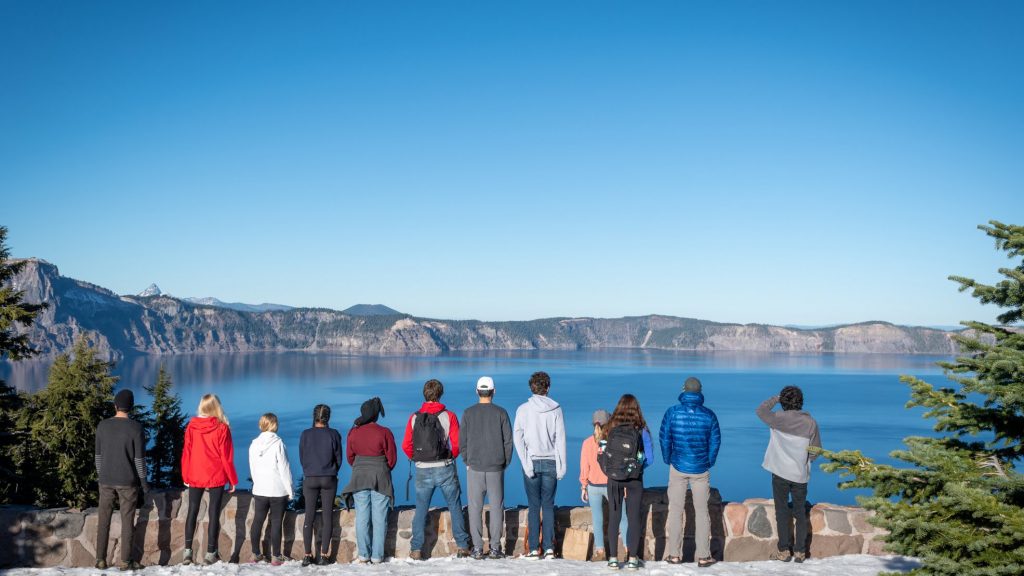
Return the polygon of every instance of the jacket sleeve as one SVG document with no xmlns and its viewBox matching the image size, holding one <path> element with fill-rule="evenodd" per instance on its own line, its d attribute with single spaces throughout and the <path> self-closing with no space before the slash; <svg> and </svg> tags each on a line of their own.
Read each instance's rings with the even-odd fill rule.
<svg viewBox="0 0 1024 576">
<path fill-rule="evenodd" d="M 562 409 L 560 407 L 556 409 L 555 420 L 555 444 L 557 453 L 556 472 L 556 479 L 561 480 L 567 472 L 567 453 L 564 418 Z"/>
<path fill-rule="evenodd" d="M 464 461 L 466 460 L 466 449 L 467 439 L 468 435 L 464 433 L 458 436 L 458 453 L 462 453 Z M 467 422 L 466 421 L 466 413 L 464 413 L 463 423 Z M 465 432 L 465 430 L 462 431 Z"/>
<path fill-rule="evenodd" d="M 501 422 L 501 426 L 503 442 L 504 458 L 504 467 L 507 468 L 511 463 L 513 448 L 513 441 L 511 425 L 509 419 L 508 412 L 503 411 Z"/>
<path fill-rule="evenodd" d="M 663 417 L 659 433 L 659 439 L 663 460 L 667 464 L 671 463 L 672 448 L 671 425 L 671 415 L 672 411 L 670 407 Z"/>
<path fill-rule="evenodd" d="M 581 447 L 580 456 L 580 473 L 579 477 L 580 483 L 584 488 L 588 485 L 588 481 L 590 470 L 590 459 L 587 447 L 590 440 L 593 436 L 589 437 L 591 438 L 585 439 Z"/>
<path fill-rule="evenodd" d="M 643 468 L 645 469 L 651 465 L 653 461 L 652 457 L 654 453 L 652 438 L 649 429 L 645 427 L 642 432 L 642 437 L 644 456 Z"/>
<path fill-rule="evenodd" d="M 779 396 L 776 395 L 769 398 L 760 404 L 755 411 L 757 417 L 770 427 L 776 427 L 778 416 L 773 410 L 774 406 L 779 402 Z"/>
<path fill-rule="evenodd" d="M 531 478 L 534 476 L 532 460 L 530 460 L 525 441 L 524 417 L 522 417 L 519 410 L 517 410 L 513 426 L 513 441 L 516 452 L 522 466 L 525 476 Z"/>
<path fill-rule="evenodd" d="M 457 417 L 454 412 L 448 411 L 449 417 L 449 442 L 453 459 L 458 458 L 459 454 L 459 422 Z"/>
<path fill-rule="evenodd" d="M 711 423 L 709 447 L 709 464 L 712 468 L 715 465 L 721 442 L 721 433 L 719 423 L 716 416 L 713 412 L 709 415 L 711 416 Z"/>
<path fill-rule="evenodd" d="M 393 434 L 390 429 L 386 428 L 384 429 L 385 437 L 385 456 L 389 469 L 393 469 L 397 462 L 397 450 L 395 440 Z"/>
<path fill-rule="evenodd" d="M 355 427 L 350 430 L 346 443 L 346 458 L 350 466 L 353 464 L 356 455 L 353 444 L 353 432 L 356 428 Z"/>
<path fill-rule="evenodd" d="M 414 455 L 413 438 L 413 426 L 416 414 L 414 413 L 408 419 L 403 438 L 403 450 L 409 459 L 412 459 Z"/>
<path fill-rule="evenodd" d="M 233 458 L 234 452 L 231 432 L 229 427 L 225 424 L 224 429 L 223 456 L 222 459 L 226 475 L 231 486 L 237 486 L 238 480 Z"/>
<path fill-rule="evenodd" d="M 334 453 L 333 457 L 337 465 L 339 470 L 341 469 L 344 461 L 343 449 L 344 449 L 342 436 L 339 431 L 335 430 L 336 437 L 335 440 Z"/>
<path fill-rule="evenodd" d="M 813 431 L 810 441 L 809 445 L 815 447 L 820 448 L 822 447 L 819 429 L 816 422 L 815 423 Z M 815 460 L 818 456 L 818 454 L 809 454 L 809 461 Z"/>
<path fill-rule="evenodd" d="M 277 457 L 277 465 L 279 477 L 287 492 L 287 495 L 290 501 L 294 495 L 293 478 L 290 468 L 290 464 L 285 447 L 283 442 L 279 442 L 279 449 Z"/>
<path fill-rule="evenodd" d="M 145 440 L 142 428 L 143 427 L 139 426 L 133 438 L 133 462 L 140 486 L 144 491 L 148 491 L 148 484 L 147 482 L 148 476 L 145 458 Z"/>
<path fill-rule="evenodd" d="M 185 431 L 182 454 L 181 461 L 181 465 L 182 481 L 185 486 L 191 486 L 192 482 L 191 473 L 191 468 L 190 464 L 191 460 L 192 442 L 193 442 L 191 425 L 187 425 Z"/>
<path fill-rule="evenodd" d="M 97 432 L 95 436 L 94 448 L 94 462 L 98 479 L 100 474 L 102 466 L 102 460 L 101 437 L 100 427 L 98 427 Z"/>
</svg>

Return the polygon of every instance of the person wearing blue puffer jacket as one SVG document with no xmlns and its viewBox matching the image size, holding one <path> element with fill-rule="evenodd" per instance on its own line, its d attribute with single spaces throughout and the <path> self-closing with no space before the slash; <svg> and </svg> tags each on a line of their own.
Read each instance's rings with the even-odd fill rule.
<svg viewBox="0 0 1024 576">
<path fill-rule="evenodd" d="M 708 510 L 708 501 L 710 493 L 710 469 L 714 466 L 721 443 L 721 434 L 717 418 L 714 412 L 703 405 L 704 401 L 701 382 L 697 378 L 691 377 L 685 381 L 678 403 L 667 410 L 661 424 L 659 438 L 664 461 L 671 466 L 668 491 L 669 505 L 669 537 L 667 545 L 667 562 L 677 564 L 682 562 L 683 534 L 683 518 L 687 488 L 692 491 L 695 514 L 695 559 L 699 567 L 706 567 L 716 563 L 710 552 L 710 518 Z"/>
</svg>

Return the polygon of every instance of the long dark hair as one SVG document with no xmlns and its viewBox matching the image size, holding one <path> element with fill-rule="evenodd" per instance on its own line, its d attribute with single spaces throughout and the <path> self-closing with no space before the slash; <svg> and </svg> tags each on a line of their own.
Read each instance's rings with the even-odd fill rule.
<svg viewBox="0 0 1024 576">
<path fill-rule="evenodd" d="M 619 400 L 609 421 L 605 426 L 603 431 L 605 436 L 613 429 L 621 425 L 630 425 L 639 430 L 647 429 L 647 424 L 643 416 L 641 408 L 635 396 L 631 394 L 624 394 Z"/>
<path fill-rule="evenodd" d="M 324 404 L 317 404 L 313 411 L 313 418 L 314 426 L 317 424 L 321 424 L 326 427 L 329 423 L 331 415 L 331 411 L 330 407 Z"/>
</svg>

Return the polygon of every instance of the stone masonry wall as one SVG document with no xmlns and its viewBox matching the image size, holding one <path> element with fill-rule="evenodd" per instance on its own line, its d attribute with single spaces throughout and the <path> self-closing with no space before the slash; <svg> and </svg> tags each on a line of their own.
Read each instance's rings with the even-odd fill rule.
<svg viewBox="0 0 1024 576">
<path fill-rule="evenodd" d="M 37 566 L 91 567 L 95 562 L 97 519 L 94 509 L 79 511 L 68 509 L 41 510 L 27 507 L 0 507 L 0 567 Z M 775 548 L 776 536 L 773 503 L 769 498 L 723 503 L 717 490 L 712 490 L 710 506 L 712 521 L 712 554 L 725 561 L 764 560 Z M 138 514 L 133 547 L 144 565 L 180 563 L 188 495 L 177 491 L 153 491 Z M 811 532 L 810 557 L 823 557 L 844 554 L 882 554 L 881 531 L 866 522 L 870 513 L 860 508 L 819 504 L 810 509 Z M 246 562 L 252 557 L 249 529 L 254 511 L 250 493 L 239 491 L 224 499 L 220 513 L 222 527 L 218 545 L 223 561 Z M 665 555 L 668 500 L 663 487 L 645 490 L 644 507 L 646 514 L 643 558 L 660 561 Z M 410 506 L 391 510 L 385 555 L 402 558 L 408 556 L 413 510 Z M 424 550 L 435 556 L 451 555 L 455 550 L 446 509 L 432 509 L 427 524 Z M 335 511 L 331 554 L 340 562 L 352 561 L 355 549 L 354 510 Z M 527 521 L 525 507 L 505 509 L 505 537 L 501 547 L 509 554 L 524 553 Z M 588 507 L 559 507 L 557 511 L 557 551 L 566 528 L 589 531 L 592 523 Z M 283 552 L 298 560 L 303 554 L 303 513 L 288 512 L 285 517 Z M 115 566 L 119 555 L 120 518 L 116 510 L 112 519 L 107 561 Z M 206 551 L 207 502 L 204 497 L 193 545 L 198 552 Z M 692 503 L 688 502 L 685 526 L 684 560 L 693 561 L 693 538 Z"/>
</svg>

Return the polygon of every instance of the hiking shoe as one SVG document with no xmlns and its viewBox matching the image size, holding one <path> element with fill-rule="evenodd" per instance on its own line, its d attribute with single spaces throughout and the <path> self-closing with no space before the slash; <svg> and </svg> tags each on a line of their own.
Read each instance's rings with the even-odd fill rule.
<svg viewBox="0 0 1024 576">
<path fill-rule="evenodd" d="M 121 571 L 131 571 L 142 570 L 144 567 L 138 562 L 133 560 L 128 562 L 122 563 L 118 566 Z"/>
<path fill-rule="evenodd" d="M 487 556 L 488 559 L 497 560 L 502 559 L 506 556 L 498 549 L 491 549 Z"/>
<path fill-rule="evenodd" d="M 314 563 L 314 559 L 312 555 L 311 555 L 306 554 L 303 558 L 301 565 L 303 567 L 307 567 L 310 565 Z"/>
<path fill-rule="evenodd" d="M 606 554 L 604 549 L 595 549 L 592 555 L 592 561 L 597 562 L 606 561 Z"/>
<path fill-rule="evenodd" d="M 769 557 L 770 560 L 775 560 L 785 562 L 790 562 L 793 557 L 789 550 L 778 550 L 772 553 Z"/>
<path fill-rule="evenodd" d="M 276 555 L 270 560 L 271 566 L 280 566 L 284 564 L 288 559 L 288 558 L 282 555 Z"/>
<path fill-rule="evenodd" d="M 352 563 L 355 564 L 360 565 L 367 564 L 371 563 L 369 559 L 357 557 Z"/>
<path fill-rule="evenodd" d="M 615 570 L 620 569 L 621 565 L 618 561 L 616 557 L 609 557 L 607 563 L 608 568 Z"/>
<path fill-rule="evenodd" d="M 95 563 L 95 568 L 99 570 L 106 570 L 108 567 L 107 562 L 104 560 L 97 560 L 96 565 Z"/>
<path fill-rule="evenodd" d="M 669 556 L 665 558 L 665 560 L 668 564 L 681 564 L 682 562 L 682 558 L 678 556 Z"/>
<path fill-rule="evenodd" d="M 253 558 L 247 563 L 251 564 L 255 564 L 263 562 L 269 562 L 269 559 L 266 555 L 258 554 L 253 556 Z"/>
<path fill-rule="evenodd" d="M 423 560 L 422 554 L 420 550 L 415 550 L 410 552 L 408 558 L 411 560 L 418 561 Z"/>
<path fill-rule="evenodd" d="M 487 559 L 482 549 L 478 548 L 473 548 L 470 553 L 470 557 L 475 560 L 480 560 Z"/>
<path fill-rule="evenodd" d="M 470 557 L 471 553 L 469 549 L 460 547 L 456 550 L 455 557 L 458 558 L 463 558 Z"/>
<path fill-rule="evenodd" d="M 207 552 L 204 557 L 204 562 L 207 566 L 215 563 L 219 561 L 219 555 L 217 551 L 212 552 Z"/>
<path fill-rule="evenodd" d="M 548 560 L 552 560 L 556 558 L 555 553 L 553 549 L 547 549 L 543 555 L 543 559 Z"/>
<path fill-rule="evenodd" d="M 183 554 L 182 565 L 191 565 L 193 562 L 193 551 L 189 548 L 185 548 Z"/>
<path fill-rule="evenodd" d="M 328 557 L 324 555 L 319 555 L 316 561 L 316 565 L 319 566 L 325 566 L 331 563 Z"/>
<path fill-rule="evenodd" d="M 806 559 L 806 553 L 802 552 L 796 552 L 793 556 L 795 562 L 798 563 L 803 563 Z"/>
<path fill-rule="evenodd" d="M 540 550 L 534 550 L 522 557 L 526 560 L 539 560 L 542 556 Z"/>
<path fill-rule="evenodd" d="M 637 570 L 641 568 L 643 564 L 641 560 L 636 557 L 632 557 L 626 564 L 625 568 L 629 570 Z"/>
<path fill-rule="evenodd" d="M 702 568 L 711 566 L 717 562 L 713 557 L 702 558 L 697 560 L 697 565 Z"/>
</svg>

